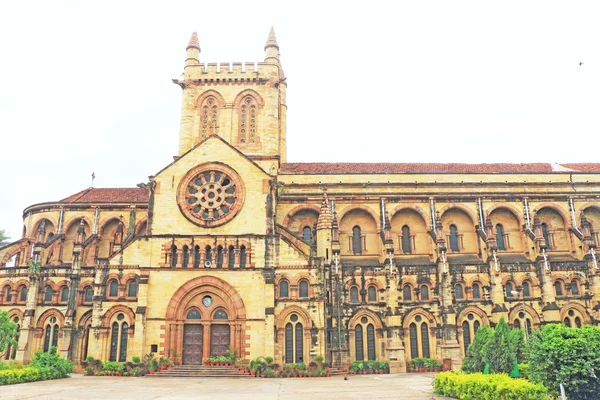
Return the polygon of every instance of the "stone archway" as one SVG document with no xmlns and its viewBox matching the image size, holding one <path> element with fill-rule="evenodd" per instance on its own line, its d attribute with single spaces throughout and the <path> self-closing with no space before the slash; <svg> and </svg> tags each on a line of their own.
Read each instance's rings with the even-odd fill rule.
<svg viewBox="0 0 600 400">
<path fill-rule="evenodd" d="M 223 355 L 230 347 L 243 357 L 248 346 L 245 339 L 245 332 L 246 312 L 244 304 L 239 294 L 230 284 L 219 278 L 211 276 L 203 276 L 188 281 L 177 290 L 171 299 L 167 308 L 166 319 L 166 332 L 165 349 L 168 357 L 178 364 L 200 364 L 205 359 L 211 356 Z"/>
</svg>

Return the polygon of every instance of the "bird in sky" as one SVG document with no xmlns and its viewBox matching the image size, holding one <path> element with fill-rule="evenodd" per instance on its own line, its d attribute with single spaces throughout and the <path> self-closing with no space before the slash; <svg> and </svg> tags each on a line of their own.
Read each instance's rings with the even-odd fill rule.
<svg viewBox="0 0 600 400">
<path fill-rule="evenodd" d="M 579 66 L 582 66 L 583 64 L 583 62 L 579 62 Z"/>
</svg>

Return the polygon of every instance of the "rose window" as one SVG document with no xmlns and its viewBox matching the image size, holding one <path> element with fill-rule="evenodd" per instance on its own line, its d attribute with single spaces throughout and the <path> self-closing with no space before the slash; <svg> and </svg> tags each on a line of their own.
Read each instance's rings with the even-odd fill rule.
<svg viewBox="0 0 600 400">
<path fill-rule="evenodd" d="M 218 226 L 233 218 L 243 203 L 243 186 L 241 181 L 234 171 L 220 164 L 211 164 L 197 167 L 189 172 L 180 183 L 178 194 L 178 203 L 185 216 L 193 222 L 203 226 Z"/>
</svg>

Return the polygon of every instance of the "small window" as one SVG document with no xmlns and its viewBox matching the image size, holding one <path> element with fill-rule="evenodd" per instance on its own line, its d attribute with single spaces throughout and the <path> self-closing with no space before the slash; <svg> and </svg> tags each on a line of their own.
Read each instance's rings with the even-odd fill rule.
<svg viewBox="0 0 600 400">
<path fill-rule="evenodd" d="M 301 280 L 299 284 L 299 297 L 302 298 L 307 298 L 309 295 L 309 286 L 307 281 L 305 280 Z"/>
<path fill-rule="evenodd" d="M 118 284 L 117 280 L 113 279 L 109 281 L 109 297 L 117 297 L 118 295 Z"/>
<path fill-rule="evenodd" d="M 498 250 L 504 251 L 506 248 L 504 237 L 504 232 L 503 227 L 501 224 L 497 224 L 496 227 L 496 242 Z"/>
<path fill-rule="evenodd" d="M 177 248 L 174 244 L 171 248 L 171 267 L 176 267 L 178 259 L 177 254 Z"/>
<path fill-rule="evenodd" d="M 61 290 L 61 302 L 68 302 L 69 298 L 69 288 L 67 287 L 63 287 Z"/>
<path fill-rule="evenodd" d="M 578 282 L 575 280 L 574 279 L 571 283 L 571 294 L 575 296 L 577 296 L 581 293 L 579 293 L 579 289 Z"/>
<path fill-rule="evenodd" d="M 455 287 L 455 298 L 458 300 L 460 300 L 464 298 L 463 287 L 462 285 L 458 284 Z"/>
<path fill-rule="evenodd" d="M 209 266 L 210 267 L 212 263 L 212 250 L 211 246 L 206 246 L 205 249 L 205 266 Z"/>
<path fill-rule="evenodd" d="M 357 303 L 359 302 L 358 297 L 358 288 L 355 286 L 354 286 L 350 288 L 350 302 L 353 303 Z"/>
<path fill-rule="evenodd" d="M 312 243 L 312 230 L 309 226 L 305 226 L 303 229 L 303 240 L 308 243 Z"/>
<path fill-rule="evenodd" d="M 218 309 L 215 313 L 213 319 L 218 320 L 226 320 L 228 319 L 228 315 L 227 314 L 224 310 L 220 309 Z"/>
<path fill-rule="evenodd" d="M 194 309 L 191 309 L 188 313 L 186 319 L 189 320 L 199 320 L 201 319 L 201 315 L 198 310 Z"/>
<path fill-rule="evenodd" d="M 246 267 L 247 259 L 246 248 L 243 244 L 240 248 L 240 268 L 244 268 Z"/>
<path fill-rule="evenodd" d="M 562 282 L 558 280 L 554 282 L 555 292 L 556 292 L 556 296 L 563 296 L 563 293 Z"/>
<path fill-rule="evenodd" d="M 217 249 L 217 268 L 222 268 L 223 266 L 224 255 L 223 248 L 222 246 L 218 246 Z"/>
<path fill-rule="evenodd" d="M 411 301 L 412 299 L 412 289 L 410 285 L 405 285 L 403 288 L 403 300 L 406 301 Z"/>
<path fill-rule="evenodd" d="M 369 286 L 367 292 L 368 300 L 369 302 L 373 302 L 377 301 L 376 291 L 376 287 L 372 285 L 373 286 Z"/>
<path fill-rule="evenodd" d="M 421 301 L 429 301 L 429 289 L 427 285 L 421 285 L 420 290 L 420 297 Z"/>
<path fill-rule="evenodd" d="M 459 251 L 458 231 L 456 225 L 452 224 L 451 226 L 450 224 L 450 245 L 451 251 L 455 252 L 459 252 Z"/>
<path fill-rule="evenodd" d="M 522 285 L 523 292 L 523 296 L 526 297 L 531 297 L 531 290 L 529 282 L 525 281 Z"/>
<path fill-rule="evenodd" d="M 84 302 L 92 302 L 93 298 L 93 290 L 91 286 L 87 286 L 85 289 L 84 294 Z"/>
<path fill-rule="evenodd" d="M 20 292 L 20 296 L 19 300 L 22 302 L 26 302 L 27 299 L 28 289 L 26 286 L 22 286 Z"/>
<path fill-rule="evenodd" d="M 12 294 L 11 289 L 12 288 L 8 287 L 6 289 L 6 294 L 5 299 L 6 297 L 6 302 L 9 303 L 12 301 Z"/>
<path fill-rule="evenodd" d="M 234 246 L 229 246 L 228 253 L 228 268 L 232 269 L 235 265 L 235 255 Z"/>
<path fill-rule="evenodd" d="M 472 291 L 473 299 L 479 299 L 481 298 L 481 294 L 480 287 L 479 283 L 474 283 L 472 287 Z"/>
<path fill-rule="evenodd" d="M 199 246 L 195 246 L 194 248 L 193 267 L 194 268 L 199 268 L 200 262 L 200 248 Z"/>
<path fill-rule="evenodd" d="M 411 244 L 410 229 L 408 225 L 404 225 L 402 228 L 402 250 L 404 254 L 410 254 L 412 249 L 411 248 Z"/>
<path fill-rule="evenodd" d="M 507 282 L 505 285 L 505 296 L 508 298 L 512 298 L 513 296 L 513 292 L 512 294 L 513 288 L 513 286 L 511 282 Z"/>
<path fill-rule="evenodd" d="M 134 280 L 130 280 L 128 283 L 128 297 L 137 297 L 138 286 L 136 281 Z"/>
<path fill-rule="evenodd" d="M 52 302 L 53 292 L 52 288 L 49 286 L 47 286 L 44 293 L 44 302 L 46 303 L 50 303 Z"/>
<path fill-rule="evenodd" d="M 353 252 L 356 256 L 362 254 L 362 238 L 361 229 L 359 226 L 355 226 L 354 228 L 353 226 L 353 233 L 352 242 Z"/>
<path fill-rule="evenodd" d="M 287 281 L 283 280 L 284 281 L 280 281 L 279 286 L 279 297 L 281 298 L 285 298 L 289 297 L 289 285 Z"/>
<path fill-rule="evenodd" d="M 189 250 L 188 246 L 184 246 L 182 252 L 182 268 L 188 268 L 189 260 Z"/>
<path fill-rule="evenodd" d="M 582 325 L 581 319 L 579 317 L 575 317 L 575 323 L 576 327 L 580 328 Z"/>
</svg>

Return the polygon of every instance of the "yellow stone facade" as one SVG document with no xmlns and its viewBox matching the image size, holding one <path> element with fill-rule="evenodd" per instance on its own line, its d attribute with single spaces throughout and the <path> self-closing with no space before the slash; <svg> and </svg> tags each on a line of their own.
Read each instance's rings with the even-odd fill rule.
<svg viewBox="0 0 600 400">
<path fill-rule="evenodd" d="M 286 163 L 286 79 L 279 58 L 279 47 L 271 30 L 261 63 L 200 64 L 200 46 L 195 33 L 188 44 L 183 79 L 173 81 L 183 90 L 179 151 L 173 162 L 136 189 L 87 189 L 60 201 L 33 205 L 24 210 L 23 238 L 0 249 L 0 305 L 20 327 L 18 345 L 3 356 L 28 361 L 35 351 L 57 345 L 63 355 L 79 362 L 87 357 L 123 361 L 152 352 L 168 357 L 177 363 L 194 364 L 232 348 L 245 360 L 272 355 L 278 363 L 310 361 L 319 355 L 338 367 L 363 358 L 390 362 L 392 371 L 405 371 L 406 362 L 415 357 L 435 358 L 452 368 L 458 368 L 477 327 L 505 318 L 512 324 L 533 329 L 550 322 L 599 325 L 600 317 L 600 274 L 596 251 L 600 226 L 600 164 L 335 164 Z"/>
</svg>

